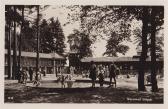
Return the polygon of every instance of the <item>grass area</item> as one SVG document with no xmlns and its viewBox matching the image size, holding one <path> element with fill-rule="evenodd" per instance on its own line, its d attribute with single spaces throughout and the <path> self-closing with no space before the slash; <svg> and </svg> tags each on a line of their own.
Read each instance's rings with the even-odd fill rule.
<svg viewBox="0 0 168 109">
<path fill-rule="evenodd" d="M 5 103 L 160 103 L 158 104 L 163 103 L 163 89 L 159 89 L 159 91 L 155 93 L 149 92 L 139 92 L 135 89 L 125 88 L 120 87 L 118 88 L 111 88 L 113 87 L 107 88 L 73 88 L 69 89 L 67 88 L 63 89 L 59 88 L 38 88 L 28 87 L 22 84 L 15 83 L 11 83 L 9 84 L 5 84 Z"/>
</svg>

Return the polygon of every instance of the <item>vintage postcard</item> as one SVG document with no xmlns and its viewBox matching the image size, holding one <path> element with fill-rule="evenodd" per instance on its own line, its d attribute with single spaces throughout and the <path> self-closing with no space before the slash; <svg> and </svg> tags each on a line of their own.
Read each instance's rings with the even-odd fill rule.
<svg viewBox="0 0 168 109">
<path fill-rule="evenodd" d="M 1 37 L 2 47 L 2 72 L 3 86 L 2 90 L 3 94 L 2 101 L 2 108 L 10 108 L 14 104 L 27 104 L 33 108 L 33 104 L 39 103 L 43 105 L 52 106 L 48 104 L 61 105 L 62 108 L 80 108 L 80 104 L 88 106 L 88 108 L 93 108 L 91 104 L 94 104 L 95 108 L 105 107 L 128 108 L 123 106 L 125 104 L 132 106 L 151 109 L 156 108 L 162 108 L 166 106 L 166 74 L 166 42 L 166 33 L 165 29 L 167 29 L 166 22 L 166 2 L 163 0 L 155 0 L 151 1 L 139 0 L 135 1 L 125 0 L 129 2 L 107 0 L 103 1 L 95 0 L 85 0 L 88 2 L 73 0 L 60 1 L 55 0 L 49 1 L 24 1 L 2 1 L 1 28 L 3 37 Z M 66 106 L 73 103 L 73 107 Z M 146 108 L 144 104 L 149 104 Z M 151 104 L 157 104 L 155 107 Z M 101 104 L 100 107 L 96 104 Z"/>
</svg>

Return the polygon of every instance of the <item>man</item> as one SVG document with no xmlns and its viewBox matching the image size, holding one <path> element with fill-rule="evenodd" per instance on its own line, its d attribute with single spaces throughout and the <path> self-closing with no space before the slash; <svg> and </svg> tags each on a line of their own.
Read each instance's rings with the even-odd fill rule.
<svg viewBox="0 0 168 109">
<path fill-rule="evenodd" d="M 96 87 L 95 86 L 96 76 L 97 78 L 96 73 L 96 68 L 93 61 L 91 61 L 91 65 L 89 78 L 91 78 L 92 82 L 92 88 Z"/>
<path fill-rule="evenodd" d="M 115 66 L 114 64 L 111 64 L 109 68 L 109 74 L 110 82 L 109 86 L 111 86 L 112 82 L 112 77 L 114 79 L 114 83 L 116 88 L 116 79 Z"/>
</svg>

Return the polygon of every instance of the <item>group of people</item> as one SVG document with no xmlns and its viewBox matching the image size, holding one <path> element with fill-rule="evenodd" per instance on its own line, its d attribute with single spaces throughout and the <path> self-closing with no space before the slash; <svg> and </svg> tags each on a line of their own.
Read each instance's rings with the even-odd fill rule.
<svg viewBox="0 0 168 109">
<path fill-rule="evenodd" d="M 20 68 L 18 77 L 19 79 L 19 83 L 21 83 L 26 84 L 28 79 L 28 77 L 30 77 L 30 81 L 34 80 L 33 79 L 33 69 L 31 68 Z"/>
<path fill-rule="evenodd" d="M 96 66 L 93 61 L 91 61 L 91 65 L 90 69 L 89 73 L 90 71 L 89 77 L 92 81 L 92 87 L 95 87 L 95 82 L 98 77 L 99 81 L 100 87 L 103 87 L 105 76 L 105 72 L 106 72 L 101 65 L 100 67 L 99 65 L 98 70 L 97 70 Z M 112 86 L 112 78 L 114 80 L 115 88 L 116 86 L 116 77 L 120 72 L 119 68 L 113 63 L 114 64 L 112 64 L 108 67 L 109 75 L 108 75 L 110 79 L 109 86 Z"/>
<path fill-rule="evenodd" d="M 101 87 L 103 87 L 104 81 L 104 80 L 107 76 L 107 74 L 110 80 L 109 83 L 109 86 L 112 86 L 114 84 L 116 88 L 116 77 L 120 72 L 119 68 L 114 64 L 114 63 L 108 66 L 101 66 L 103 65 L 96 66 L 92 60 L 91 62 L 91 66 L 89 70 L 89 75 L 88 75 L 92 82 L 92 87 L 95 87 L 95 82 L 97 78 L 98 78 L 100 86 Z M 33 84 L 38 86 L 40 85 L 41 75 L 42 73 L 44 77 L 45 75 L 41 69 L 40 67 L 36 73 L 36 69 L 34 69 L 31 67 L 27 68 L 20 68 L 19 75 L 19 83 L 21 83 L 26 84 L 29 77 L 30 79 L 30 81 L 34 83 Z M 62 75 L 60 79 L 63 89 L 65 86 L 64 82 L 66 79 L 71 80 L 75 73 L 75 68 L 73 67 L 69 67 L 69 75 L 72 75 L 70 76 L 66 76 Z M 113 78 L 114 82 L 112 84 L 112 80 Z"/>
<path fill-rule="evenodd" d="M 32 84 L 39 85 L 40 85 L 41 75 L 43 72 L 42 73 L 41 69 L 38 69 L 37 73 L 36 74 L 36 69 L 34 69 L 31 67 L 27 68 L 20 68 L 18 77 L 19 83 L 26 84 L 28 80 L 29 77 L 31 83 L 32 82 L 34 83 Z"/>
<path fill-rule="evenodd" d="M 65 83 L 67 83 L 68 88 L 71 88 L 74 81 L 73 78 L 71 74 L 66 74 L 68 75 L 61 74 L 59 78 L 58 76 L 57 82 L 58 80 L 61 84 L 61 87 L 64 88 L 65 88 Z"/>
</svg>

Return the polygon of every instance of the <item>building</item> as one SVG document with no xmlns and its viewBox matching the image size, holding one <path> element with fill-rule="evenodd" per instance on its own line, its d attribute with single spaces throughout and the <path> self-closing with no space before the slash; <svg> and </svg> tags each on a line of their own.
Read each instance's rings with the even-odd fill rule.
<svg viewBox="0 0 168 109">
<path fill-rule="evenodd" d="M 130 73 L 134 73 L 134 74 L 138 72 L 138 68 L 140 64 L 139 60 L 139 56 L 135 56 L 131 57 L 99 57 L 95 58 L 91 57 L 86 57 L 82 59 L 81 60 L 82 66 L 86 68 L 88 68 L 90 66 L 90 62 L 93 61 L 95 61 L 93 62 L 97 65 L 110 65 L 111 63 L 115 63 L 113 64 L 117 65 L 118 68 L 120 68 L 122 74 L 125 74 L 129 72 Z M 157 67 L 158 72 L 163 73 L 163 58 L 157 58 L 156 63 L 158 64 L 156 65 Z M 150 67 L 151 61 L 149 56 L 146 60 L 146 65 L 144 65 L 145 71 L 146 72 L 150 72 L 151 66 Z"/>
<path fill-rule="evenodd" d="M 66 59 L 65 57 L 61 56 L 56 53 L 48 53 L 50 54 L 43 53 L 39 53 L 39 67 L 46 71 L 46 73 L 59 73 L 60 69 L 64 66 Z M 35 68 L 36 66 L 36 56 L 37 56 L 36 52 L 21 52 L 21 67 L 31 67 Z M 5 75 L 9 74 L 8 73 L 7 71 L 8 65 L 8 57 L 7 53 L 8 53 L 6 49 L 5 51 Z M 13 51 L 11 51 L 11 64 L 13 64 L 12 61 L 13 55 Z M 17 57 L 19 53 L 17 51 Z M 12 69 L 11 70 L 12 72 Z"/>
</svg>

